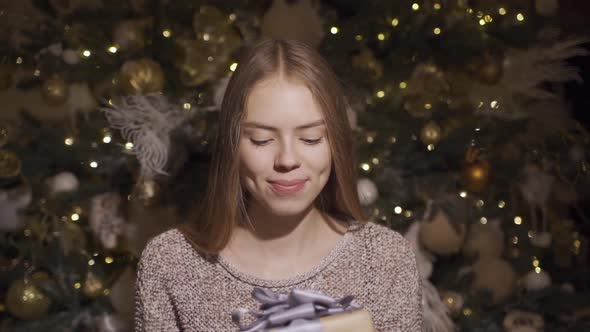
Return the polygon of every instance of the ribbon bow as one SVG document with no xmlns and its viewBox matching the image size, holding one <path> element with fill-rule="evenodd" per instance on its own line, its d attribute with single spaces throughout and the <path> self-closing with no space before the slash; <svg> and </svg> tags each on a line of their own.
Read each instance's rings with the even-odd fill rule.
<svg viewBox="0 0 590 332">
<path fill-rule="evenodd" d="M 232 310 L 232 320 L 239 328 L 239 332 L 246 332 L 263 331 L 271 328 L 309 324 L 313 321 L 325 316 L 337 314 L 344 312 L 360 309 L 360 307 L 352 303 L 354 296 L 346 296 L 338 300 L 336 300 L 318 291 L 293 289 L 290 294 L 280 294 L 267 289 L 258 288 L 254 288 L 252 292 L 252 296 L 261 303 L 259 312 L 242 308 Z M 245 315 L 251 315 L 257 319 L 250 324 L 244 324 L 241 322 Z"/>
</svg>

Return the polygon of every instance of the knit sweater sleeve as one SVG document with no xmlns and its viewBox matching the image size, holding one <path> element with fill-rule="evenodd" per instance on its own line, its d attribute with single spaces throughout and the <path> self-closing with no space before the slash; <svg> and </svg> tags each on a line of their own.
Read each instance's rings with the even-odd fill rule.
<svg viewBox="0 0 590 332">
<path fill-rule="evenodd" d="M 168 284 L 171 266 L 165 262 L 170 262 L 173 257 L 166 255 L 164 235 L 160 235 L 150 241 L 142 252 L 137 268 L 137 277 L 135 287 L 135 305 L 134 332 L 171 331 L 180 331 L 177 323 L 177 319 L 172 299 L 169 292 Z"/>
<path fill-rule="evenodd" d="M 382 281 L 377 289 L 377 296 L 379 305 L 378 312 L 380 318 L 378 322 L 380 326 L 376 326 L 377 331 L 400 332 L 422 332 L 422 293 L 421 282 L 414 253 L 406 239 L 399 233 L 388 230 L 386 234 L 380 235 L 386 238 L 380 244 L 380 253 L 373 258 L 382 265 L 378 270 L 378 280 Z"/>
</svg>

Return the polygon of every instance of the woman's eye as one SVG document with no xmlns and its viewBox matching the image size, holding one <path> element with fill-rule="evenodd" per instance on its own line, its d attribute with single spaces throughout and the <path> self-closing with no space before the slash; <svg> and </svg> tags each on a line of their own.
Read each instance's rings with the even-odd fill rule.
<svg viewBox="0 0 590 332">
<path fill-rule="evenodd" d="M 250 140 L 254 145 L 258 146 L 262 146 L 267 144 L 272 140 L 268 139 L 270 140 L 257 141 L 259 140 L 250 139 Z"/>
<path fill-rule="evenodd" d="M 319 139 L 302 139 L 303 142 L 305 142 L 305 144 L 313 145 L 318 144 L 321 142 L 322 138 L 317 138 Z"/>
</svg>

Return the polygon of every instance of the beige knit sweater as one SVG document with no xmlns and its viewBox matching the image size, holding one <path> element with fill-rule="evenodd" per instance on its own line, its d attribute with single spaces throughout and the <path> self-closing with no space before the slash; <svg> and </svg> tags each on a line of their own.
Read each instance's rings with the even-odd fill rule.
<svg viewBox="0 0 590 332">
<path fill-rule="evenodd" d="M 264 280 L 241 272 L 219 257 L 205 258 L 197 252 L 177 229 L 171 229 L 152 239 L 142 253 L 139 264 L 135 294 L 135 331 L 237 331 L 237 326 L 231 321 L 231 311 L 236 308 L 258 309 L 259 303 L 252 298 L 251 293 L 254 287 L 268 288 L 276 292 L 287 293 L 294 288 L 316 290 L 336 299 L 353 294 L 356 303 L 368 309 L 372 316 L 375 329 L 379 332 L 420 332 L 422 324 L 421 301 L 422 291 L 414 255 L 408 243 L 400 234 L 380 225 L 371 222 L 365 225 L 354 223 L 337 245 L 316 267 L 305 273 L 281 280 Z"/>
</svg>

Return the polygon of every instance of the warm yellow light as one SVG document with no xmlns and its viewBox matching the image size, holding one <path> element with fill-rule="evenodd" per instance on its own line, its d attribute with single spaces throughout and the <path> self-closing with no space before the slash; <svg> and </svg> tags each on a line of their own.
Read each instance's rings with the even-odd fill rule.
<svg viewBox="0 0 590 332">
<path fill-rule="evenodd" d="M 237 69 L 238 65 L 239 64 L 235 62 L 230 65 L 230 70 L 233 72 Z"/>
<path fill-rule="evenodd" d="M 488 15 L 486 15 L 485 14 L 484 19 L 487 22 L 485 23 L 489 23 L 493 21 L 493 20 L 492 16 Z"/>
<path fill-rule="evenodd" d="M 407 88 L 407 83 L 403 81 L 399 83 L 399 88 L 401 89 L 403 89 Z"/>
<path fill-rule="evenodd" d="M 540 263 L 538 259 L 535 258 L 532 263 L 534 267 L 538 267 Z"/>
<path fill-rule="evenodd" d="M 490 102 L 490 107 L 495 109 L 499 107 L 499 105 L 498 101 L 494 100 L 495 101 Z"/>
<path fill-rule="evenodd" d="M 19 65 L 23 63 L 23 58 L 19 56 L 19 57 L 16 58 L 16 64 L 20 64 Z"/>
<path fill-rule="evenodd" d="M 483 18 L 479 20 L 479 24 L 482 26 L 484 26 L 486 23 L 484 19 Z"/>
<path fill-rule="evenodd" d="M 529 231 L 528 232 L 528 237 L 530 238 L 534 238 L 535 234 L 535 232 L 531 230 Z"/>
<path fill-rule="evenodd" d="M 334 26 L 335 27 L 331 27 L 330 32 L 335 35 L 336 34 L 337 34 L 339 30 L 338 29 L 338 28 Z"/>
<path fill-rule="evenodd" d="M 104 262 L 105 260 L 105 263 L 109 264 L 113 263 L 114 259 L 110 256 L 106 256 L 108 257 L 105 257 Z"/>
<path fill-rule="evenodd" d="M 81 287 L 81 283 L 77 282 L 74 284 L 74 288 L 76 289 L 80 289 Z"/>
<path fill-rule="evenodd" d="M 98 167 L 98 163 L 95 161 L 91 161 L 89 165 L 90 165 L 91 168 L 96 168 Z"/>
<path fill-rule="evenodd" d="M 381 41 L 385 40 L 385 34 L 381 33 L 380 32 L 377 36 L 377 38 Z"/>
<path fill-rule="evenodd" d="M 370 169 L 370 165 L 367 163 L 363 163 L 361 166 L 361 168 L 365 171 L 369 171 Z"/>
<path fill-rule="evenodd" d="M 162 35 L 166 38 L 170 38 L 172 34 L 171 30 L 167 29 L 166 29 L 162 31 Z"/>
<path fill-rule="evenodd" d="M 96 262 L 92 259 L 91 258 L 88 262 L 88 265 L 93 266 L 95 263 Z"/>
<path fill-rule="evenodd" d="M 34 76 L 39 77 L 40 75 L 40 71 L 39 69 L 35 69 L 33 73 Z"/>
<path fill-rule="evenodd" d="M 486 217 L 481 217 L 480 219 L 480 223 L 485 225 L 485 223 L 486 225 L 488 221 Z"/>
<path fill-rule="evenodd" d="M 440 10 L 441 8 L 441 4 L 439 3 L 434 3 L 433 7 L 434 7 L 435 10 Z"/>
<path fill-rule="evenodd" d="M 427 146 L 427 150 L 429 151 L 433 151 L 435 149 L 435 145 L 433 144 L 428 144 Z"/>
<path fill-rule="evenodd" d="M 356 35 L 355 38 L 356 41 L 361 41 L 363 40 L 363 36 L 361 35 Z"/>
<path fill-rule="evenodd" d="M 516 19 L 519 21 L 524 21 L 525 18 L 523 14 L 522 13 L 518 13 L 516 16 Z"/>
<path fill-rule="evenodd" d="M 125 149 L 129 150 L 133 149 L 134 146 L 132 142 L 127 142 L 125 145 Z"/>
<path fill-rule="evenodd" d="M 424 106 L 424 107 L 426 110 L 430 110 L 432 108 L 432 104 L 428 103 L 427 102 Z"/>
<path fill-rule="evenodd" d="M 390 139 L 390 143 L 395 144 L 397 142 L 397 138 L 395 136 L 391 136 Z"/>
<path fill-rule="evenodd" d="M 74 141 L 74 139 L 70 137 L 69 137 L 65 139 L 64 142 L 65 144 L 69 146 L 73 145 Z"/>
<path fill-rule="evenodd" d="M 543 270 L 539 267 L 535 267 L 535 269 L 534 269 L 537 274 L 541 274 L 539 273 Z"/>
<path fill-rule="evenodd" d="M 84 50 L 82 53 L 83 56 L 86 57 L 90 57 L 92 53 L 91 52 L 90 50 Z"/>
<path fill-rule="evenodd" d="M 394 213 L 397 214 L 401 214 L 403 210 L 402 207 L 398 206 L 397 205 L 394 209 Z"/>
<path fill-rule="evenodd" d="M 483 200 L 479 200 L 476 202 L 476 206 L 479 208 L 480 208 L 484 206 L 484 202 Z"/>
<path fill-rule="evenodd" d="M 377 92 L 376 95 L 378 98 L 383 98 L 385 96 L 385 92 L 382 90 L 381 90 Z"/>
<path fill-rule="evenodd" d="M 399 25 L 399 19 L 397 18 L 395 18 L 391 20 L 391 25 L 394 26 L 394 27 Z"/>
<path fill-rule="evenodd" d="M 439 35 L 441 33 L 441 29 L 439 27 L 435 27 L 433 31 L 435 35 Z"/>
<path fill-rule="evenodd" d="M 117 47 L 113 45 L 113 46 L 108 47 L 107 51 L 108 49 L 108 53 L 109 52 L 113 54 L 117 53 L 118 49 Z"/>
<path fill-rule="evenodd" d="M 465 191 L 461 191 L 459 194 L 459 196 L 463 198 L 467 197 L 467 192 Z"/>
<path fill-rule="evenodd" d="M 517 236 L 513 236 L 512 239 L 512 243 L 516 245 L 517 243 L 518 245 L 518 238 Z"/>
<path fill-rule="evenodd" d="M 379 163 L 379 159 L 375 157 L 373 159 L 372 157 L 372 162 L 374 165 L 378 165 Z"/>
<path fill-rule="evenodd" d="M 507 13 L 506 9 L 502 7 L 501 6 L 498 10 L 498 13 L 501 15 L 506 15 Z"/>
<path fill-rule="evenodd" d="M 75 213 L 74 212 L 71 216 L 71 220 L 76 221 L 78 221 L 80 217 L 79 214 Z"/>
<path fill-rule="evenodd" d="M 522 218 L 519 216 L 515 216 L 514 219 L 514 223 L 517 225 L 521 225 L 522 223 Z"/>
<path fill-rule="evenodd" d="M 111 136 L 107 136 L 109 135 L 105 136 L 104 136 L 102 140 L 104 142 L 102 143 L 107 143 L 107 144 L 111 142 L 112 138 L 111 140 Z"/>
<path fill-rule="evenodd" d="M 469 308 L 464 308 L 463 311 L 463 315 L 466 316 L 470 316 L 472 314 L 472 310 Z"/>
<path fill-rule="evenodd" d="M 236 14 L 233 13 L 229 15 L 229 20 L 233 22 L 234 21 L 235 21 L 237 17 Z"/>
<path fill-rule="evenodd" d="M 498 207 L 500 208 L 504 208 L 506 204 L 503 200 L 500 200 L 498 203 Z"/>
<path fill-rule="evenodd" d="M 415 11 L 419 10 L 420 7 L 418 3 L 413 3 L 412 5 L 412 9 Z"/>
<path fill-rule="evenodd" d="M 412 217 L 413 213 L 411 210 L 408 210 L 404 211 L 404 215 L 407 219 L 408 218 Z"/>
</svg>

